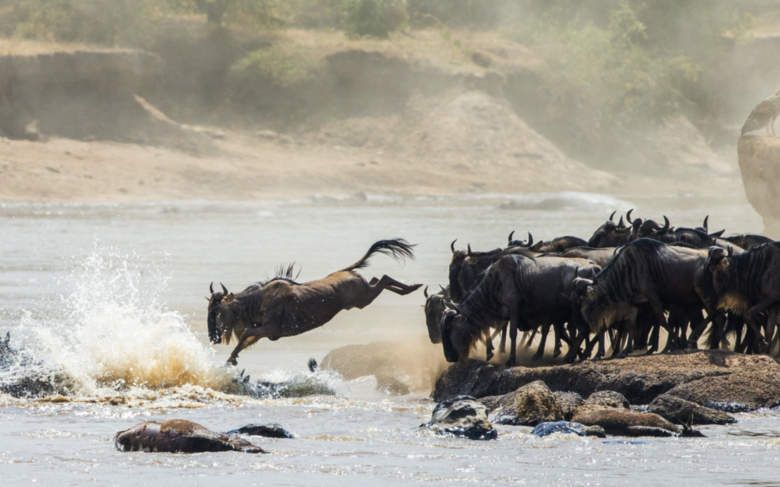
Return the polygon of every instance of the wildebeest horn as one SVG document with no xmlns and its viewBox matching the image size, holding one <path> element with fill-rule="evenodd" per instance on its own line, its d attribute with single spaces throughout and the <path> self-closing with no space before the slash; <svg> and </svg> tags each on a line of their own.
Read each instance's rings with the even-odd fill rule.
<svg viewBox="0 0 780 487">
<path fill-rule="evenodd" d="M 443 293 L 446 293 L 447 291 L 443 286 L 439 285 L 440 288 Z"/>
<path fill-rule="evenodd" d="M 211 294 L 214 294 L 213 287 L 213 280 L 210 285 L 209 290 Z"/>
<path fill-rule="evenodd" d="M 594 284 L 594 281 L 584 278 L 577 278 L 573 281 L 577 290 L 582 290 L 586 288 L 589 286 Z"/>
<path fill-rule="evenodd" d="M 633 221 L 631 218 L 631 214 L 633 211 L 633 209 L 631 209 L 627 212 L 626 217 L 629 224 L 633 223 Z"/>
<path fill-rule="evenodd" d="M 665 234 L 669 231 L 670 227 L 670 222 L 668 218 L 664 215 L 663 217 L 665 222 L 664 227 L 658 232 L 661 234 Z"/>
<path fill-rule="evenodd" d="M 621 214 L 617 227 L 619 228 L 623 228 L 625 227 L 623 219 L 623 217 Z"/>
<path fill-rule="evenodd" d="M 702 227 L 704 228 L 706 234 L 707 232 L 708 234 L 708 221 L 709 215 L 707 215 L 704 220 L 703 223 Z"/>
<path fill-rule="evenodd" d="M 454 245 L 457 240 L 458 239 L 456 239 L 452 241 L 451 246 L 451 250 L 454 255 L 456 252 Z"/>
<path fill-rule="evenodd" d="M 428 287 L 427 285 L 424 289 L 424 295 L 426 298 L 426 300 L 429 296 L 428 295 Z"/>
<path fill-rule="evenodd" d="M 533 237 L 530 231 L 528 233 L 528 241 L 527 245 L 529 248 L 532 244 L 533 246 Z"/>
<path fill-rule="evenodd" d="M 229 293 L 225 286 L 220 281 L 220 284 L 222 288 L 225 295 L 228 295 Z"/>
<path fill-rule="evenodd" d="M 470 245 L 470 244 L 471 243 L 467 244 L 467 254 L 470 256 L 472 253 Z"/>
<path fill-rule="evenodd" d="M 609 218 L 609 221 L 613 221 L 613 218 L 616 213 L 616 211 L 613 211 Z"/>
<path fill-rule="evenodd" d="M 460 310 L 456 304 L 450 300 L 443 300 L 443 304 L 448 308 L 457 311 L 460 315 Z"/>
<path fill-rule="evenodd" d="M 514 229 L 509 235 L 508 238 L 508 242 L 510 243 L 512 242 L 513 234 L 515 233 Z"/>
</svg>

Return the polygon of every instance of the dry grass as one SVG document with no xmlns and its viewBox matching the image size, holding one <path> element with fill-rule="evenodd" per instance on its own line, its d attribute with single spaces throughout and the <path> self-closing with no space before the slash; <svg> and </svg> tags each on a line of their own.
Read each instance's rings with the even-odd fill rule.
<svg viewBox="0 0 780 487">
<path fill-rule="evenodd" d="M 71 53 L 79 51 L 102 52 L 116 52 L 129 51 L 126 49 L 116 49 L 93 46 L 82 44 L 67 44 L 17 39 L 0 39 L 0 56 L 33 56 L 58 53 Z"/>
</svg>

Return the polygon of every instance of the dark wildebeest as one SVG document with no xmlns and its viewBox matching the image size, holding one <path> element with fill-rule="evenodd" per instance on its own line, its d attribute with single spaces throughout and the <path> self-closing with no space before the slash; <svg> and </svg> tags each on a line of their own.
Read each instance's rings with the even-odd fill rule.
<svg viewBox="0 0 780 487">
<path fill-rule="evenodd" d="M 380 279 L 373 278 L 369 283 L 355 270 L 367 267 L 370 256 L 379 252 L 398 259 L 413 258 L 412 245 L 402 239 L 376 241 L 361 259 L 349 267 L 333 273 L 322 279 L 300 284 L 288 278 L 276 278 L 261 286 L 255 285 L 240 293 L 230 293 L 223 287 L 223 293 L 212 293 L 209 303 L 208 321 L 210 338 L 213 343 L 220 343 L 223 336 L 228 344 L 231 336 L 236 336 L 238 343 L 227 362 L 236 365 L 238 354 L 245 348 L 264 338 L 276 340 L 282 337 L 298 335 L 322 326 L 343 310 L 366 307 L 385 289 L 400 295 L 406 295 L 418 289 L 422 285 L 406 285 L 385 275 Z"/>
<path fill-rule="evenodd" d="M 632 227 L 625 227 L 621 216 L 620 222 L 616 224 L 613 220 L 614 212 L 609 219 L 596 230 L 587 243 L 588 247 L 596 248 L 611 247 L 618 247 L 626 244 L 635 238 L 632 233 Z M 630 219 L 630 214 L 632 210 L 628 213 Z"/>
<path fill-rule="evenodd" d="M 448 289 L 442 287 L 439 293 L 428 295 L 427 286 L 424 290 L 424 294 L 426 298 L 426 302 L 424 306 L 424 311 L 426 318 L 426 324 L 430 341 L 434 344 L 441 344 L 441 336 L 440 323 L 446 309 L 444 301 L 451 299 Z"/>
<path fill-rule="evenodd" d="M 775 241 L 765 236 L 748 234 L 729 236 L 722 239 L 736 246 L 746 250 L 764 244 L 771 244 Z"/>
<path fill-rule="evenodd" d="M 508 239 L 508 247 L 521 247 L 534 252 L 545 253 L 559 253 L 571 248 L 586 246 L 587 242 L 577 237 L 569 236 L 559 237 L 555 238 L 551 241 L 541 241 L 534 243 L 532 235 L 528 232 L 529 240 L 525 241 L 512 240 L 514 232 L 511 232 Z"/>
<path fill-rule="evenodd" d="M 755 337 L 760 351 L 766 351 L 768 346 L 764 338 L 771 341 L 774 335 L 780 301 L 780 244 L 770 243 L 757 246 L 741 253 L 735 254 L 720 247 L 710 247 L 706 267 L 711 274 L 711 280 L 718 307 L 743 317 L 750 327 Z M 761 333 L 760 313 L 767 313 L 766 334 Z"/>
<path fill-rule="evenodd" d="M 509 366 L 516 362 L 516 338 L 518 330 L 525 331 L 540 326 L 569 321 L 571 313 L 571 297 L 574 279 L 578 277 L 591 277 L 600 269 L 595 263 L 582 259 L 568 259 L 557 257 L 535 257 L 521 254 L 509 254 L 503 256 L 489 268 L 482 279 L 457 306 L 455 310 L 448 310 L 441 321 L 442 342 L 446 359 L 451 363 L 468 359 L 470 347 L 497 321 L 510 321 L 510 337 L 511 341 Z"/>
<path fill-rule="evenodd" d="M 646 303 L 655 319 L 655 326 L 648 354 L 658 350 L 658 334 L 661 327 L 668 328 L 665 316 L 665 308 L 676 306 L 686 310 L 701 309 L 705 307 L 704 288 L 704 264 L 707 258 L 707 252 L 703 250 L 669 245 L 650 239 L 639 239 L 624 246 L 594 280 L 578 279 L 574 311 L 575 318 L 582 333 L 578 335 L 576 349 L 588 332 L 599 333 L 599 354 L 603 356 L 603 331 L 619 321 L 629 321 L 629 344 L 634 342 L 636 316 L 642 303 Z M 715 312 L 710 306 L 706 306 L 710 315 Z"/>
</svg>

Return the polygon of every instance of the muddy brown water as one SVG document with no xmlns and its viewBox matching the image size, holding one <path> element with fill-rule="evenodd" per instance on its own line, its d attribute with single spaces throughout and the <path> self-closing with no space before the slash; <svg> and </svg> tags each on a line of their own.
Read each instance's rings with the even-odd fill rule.
<svg viewBox="0 0 780 487">
<path fill-rule="evenodd" d="M 739 415 L 738 425 L 702 427 L 707 439 L 596 439 L 559 436 L 537 439 L 528 428 L 500 426 L 498 441 L 480 442 L 438 437 L 415 427 L 428 419 L 434 406 L 424 389 L 399 397 L 376 391 L 373 377 L 348 381 L 321 371 L 317 378 L 335 390 L 336 396 L 260 400 L 220 393 L 233 372 L 221 366 L 231 348 L 206 343 L 204 296 L 212 279 L 234 291 L 272 274 L 275 265 L 296 261 L 302 268 L 300 280 L 314 279 L 352 263 L 378 238 L 403 237 L 418 244 L 416 261 L 400 265 L 380 255 L 364 273 L 369 277 L 387 274 L 407 282 L 420 282 L 435 287 L 446 282 L 450 242 L 458 237 L 457 246 L 485 250 L 504 245 L 509 231 L 532 231 L 536 239 L 568 234 L 586 237 L 615 209 L 636 208 L 635 214 L 657 218 L 666 213 L 675 225 L 696 226 L 708 212 L 712 230 L 761 232 L 761 220 L 742 199 L 701 198 L 683 195 L 609 197 L 576 193 L 528 196 L 474 195 L 452 198 L 330 198 L 250 203 L 191 202 L 142 204 L 0 204 L 0 332 L 11 331 L 13 345 L 27 347 L 36 359 L 66 372 L 73 382 L 73 395 L 24 401 L 0 395 L 0 473 L 3 485 L 168 485 L 175 481 L 196 485 L 391 485 L 412 483 L 510 485 L 657 485 L 665 483 L 747 485 L 778 485 L 776 472 L 780 466 L 780 414 L 771 410 Z M 241 354 L 238 365 L 255 379 L 280 380 L 304 376 L 308 357 L 320 359 L 336 346 L 382 340 L 425 342 L 420 292 L 406 297 L 384 294 L 370 307 L 343 313 L 315 332 L 274 342 L 263 341 Z M 237 453 L 185 454 L 117 453 L 112 435 L 141 421 L 187 418 L 219 431 L 259 422 L 278 422 L 299 436 L 294 440 L 254 439 L 272 454 L 257 456 Z M 513 199 L 514 209 L 498 208 Z"/>
</svg>

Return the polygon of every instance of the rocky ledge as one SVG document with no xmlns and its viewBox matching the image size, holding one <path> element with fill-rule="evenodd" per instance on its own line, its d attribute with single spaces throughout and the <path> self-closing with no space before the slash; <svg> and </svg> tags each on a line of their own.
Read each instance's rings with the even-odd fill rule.
<svg viewBox="0 0 780 487">
<path fill-rule="evenodd" d="M 576 393 L 586 398 L 598 391 L 613 391 L 623 395 L 632 405 L 647 405 L 663 394 L 722 411 L 739 412 L 780 405 L 780 364 L 768 356 L 736 354 L 728 351 L 712 350 L 675 354 L 656 355 L 601 361 L 587 361 L 578 364 L 542 367 L 506 367 L 473 360 L 453 365 L 441 374 L 436 383 L 432 396 L 437 403 L 463 395 L 484 398 L 509 394 L 534 381 L 541 381 L 553 392 Z"/>
</svg>

